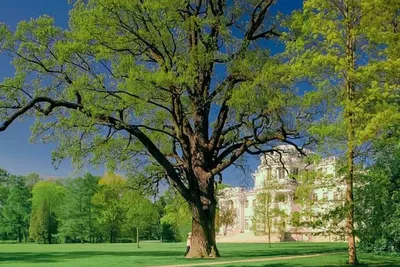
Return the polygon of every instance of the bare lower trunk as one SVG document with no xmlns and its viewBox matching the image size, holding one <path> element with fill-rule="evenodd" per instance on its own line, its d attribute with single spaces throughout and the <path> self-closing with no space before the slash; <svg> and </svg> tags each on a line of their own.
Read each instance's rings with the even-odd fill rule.
<svg viewBox="0 0 400 267">
<path fill-rule="evenodd" d="M 349 255 L 348 264 L 357 264 L 356 248 L 354 230 L 354 209 L 353 186 L 354 166 L 353 156 L 354 151 L 349 151 L 348 158 L 348 163 L 349 167 L 346 182 L 346 204 L 347 208 L 346 225 L 346 232 L 348 244 L 348 257 Z M 349 149 L 350 150 L 350 146 Z"/>
<path fill-rule="evenodd" d="M 268 239 L 269 247 L 271 247 L 271 229 L 272 228 L 268 227 Z"/>
<path fill-rule="evenodd" d="M 186 258 L 212 258 L 219 257 L 220 255 L 216 245 L 215 232 L 215 206 L 210 205 L 210 209 L 205 209 L 196 205 L 192 205 L 192 234 L 190 251 L 186 256 Z"/>
<path fill-rule="evenodd" d="M 17 239 L 20 244 L 22 241 L 22 231 L 21 227 L 18 227 L 18 235 Z"/>
<path fill-rule="evenodd" d="M 140 228 L 136 227 L 136 236 L 137 248 L 140 248 L 139 239 L 139 229 Z"/>
<path fill-rule="evenodd" d="M 52 236 L 50 231 L 48 231 L 47 236 L 47 240 L 48 244 L 51 244 L 52 242 Z"/>
</svg>

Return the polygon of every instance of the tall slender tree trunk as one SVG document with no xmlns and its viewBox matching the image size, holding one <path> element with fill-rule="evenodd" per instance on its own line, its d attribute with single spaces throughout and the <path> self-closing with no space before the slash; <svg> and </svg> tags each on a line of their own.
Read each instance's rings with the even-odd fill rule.
<svg viewBox="0 0 400 267">
<path fill-rule="evenodd" d="M 51 232 L 49 230 L 47 233 L 47 240 L 48 244 L 51 244 L 52 240 Z"/>
<path fill-rule="evenodd" d="M 270 192 L 269 193 L 268 191 L 266 201 L 267 199 L 266 208 L 266 217 L 267 221 L 268 239 L 269 246 L 271 249 L 271 229 L 272 225 L 271 216 L 270 210 L 272 201 L 273 200 L 272 196 Z M 268 190 L 270 190 L 269 187 Z"/>
<path fill-rule="evenodd" d="M 268 240 L 269 246 L 271 249 L 271 228 L 269 225 L 268 230 Z"/>
<path fill-rule="evenodd" d="M 347 61 L 346 82 L 346 86 L 345 90 L 346 94 L 346 101 L 345 114 L 347 133 L 347 163 L 348 167 L 346 177 L 346 205 L 347 209 L 346 222 L 346 231 L 348 246 L 348 264 L 357 264 L 356 247 L 354 229 L 354 206 L 353 185 L 354 175 L 355 141 L 354 108 L 354 93 L 355 87 L 354 83 L 355 61 L 355 38 L 353 32 L 353 13 L 347 4 L 346 9 L 347 19 L 346 38 L 346 53 Z"/>
<path fill-rule="evenodd" d="M 355 241 L 354 226 L 354 205 L 353 188 L 354 166 L 354 149 L 349 144 L 347 157 L 348 163 L 348 171 L 346 179 L 346 207 L 347 205 L 346 231 L 348 246 L 348 251 L 349 255 L 348 264 L 357 264 L 356 247 Z"/>
<path fill-rule="evenodd" d="M 139 227 L 136 227 L 136 236 L 137 248 L 140 248 L 139 239 Z"/>
<path fill-rule="evenodd" d="M 18 226 L 18 231 L 17 242 L 21 243 L 22 241 L 22 227 L 20 226 Z"/>
<path fill-rule="evenodd" d="M 48 244 L 51 244 L 52 238 L 51 232 L 52 228 L 52 223 L 51 212 L 51 208 L 49 208 L 48 222 L 47 227 L 47 240 Z"/>
<path fill-rule="evenodd" d="M 92 236 L 93 234 L 92 220 L 91 207 L 91 200 L 89 196 L 88 199 L 88 206 L 89 222 L 89 237 L 90 243 L 94 243 L 94 237 Z"/>
</svg>

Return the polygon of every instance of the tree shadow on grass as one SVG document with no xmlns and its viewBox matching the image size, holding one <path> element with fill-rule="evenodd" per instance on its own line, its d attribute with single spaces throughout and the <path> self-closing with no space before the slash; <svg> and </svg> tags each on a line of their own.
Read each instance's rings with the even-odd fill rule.
<svg viewBox="0 0 400 267">
<path fill-rule="evenodd" d="M 150 258 L 161 261 L 165 258 L 173 258 L 177 261 L 184 260 L 183 255 L 183 251 L 148 251 L 150 250 L 138 251 L 94 251 L 81 251 L 59 252 L 52 251 L 44 252 L 18 252 L 0 253 L 0 263 L 5 262 L 36 263 L 55 263 L 62 262 L 66 260 L 72 260 L 89 258 L 101 256 L 122 257 L 131 257 L 140 261 L 146 258 Z M 265 247 L 261 246 L 251 250 L 243 250 L 241 246 L 234 248 L 230 248 L 225 251 L 222 248 L 221 253 L 224 259 L 229 260 L 229 258 L 248 258 L 267 257 L 288 256 L 292 256 L 323 253 L 342 252 L 346 250 L 342 248 L 338 248 L 315 246 L 309 246 L 302 248 L 294 248 L 282 249 L 281 247 L 271 248 L 270 249 L 267 244 Z"/>
<path fill-rule="evenodd" d="M 306 263 L 302 264 L 303 263 L 298 263 L 296 262 L 295 264 L 291 263 L 268 263 L 257 265 L 257 267 L 294 267 L 292 266 L 301 267 L 309 267 L 310 265 Z M 387 261 L 383 263 L 374 263 L 366 264 L 360 263 L 362 264 L 357 265 L 357 267 L 400 267 L 400 263 L 397 261 L 392 260 L 394 261 Z M 345 263 L 341 264 L 330 264 L 320 265 L 320 267 L 349 267 L 350 265 L 349 265 Z M 230 265 L 224 265 L 220 267 L 254 267 L 255 265 L 248 264 L 250 265 L 243 264 L 237 265 L 239 264 L 234 264 Z"/>
<path fill-rule="evenodd" d="M 0 262 L 44 263 L 55 263 L 73 259 L 80 259 L 101 256 L 126 257 L 143 258 L 143 257 L 157 259 L 157 258 L 161 260 L 166 257 L 175 258 L 178 260 L 183 260 L 183 251 L 150 251 L 146 250 L 144 251 L 82 251 L 60 252 L 48 251 L 50 252 L 18 252 L 0 253 Z M 239 246 L 237 249 L 230 249 L 227 251 L 221 251 L 223 258 L 229 259 L 230 258 L 250 258 L 265 257 L 288 256 L 304 255 L 322 253 L 341 252 L 345 251 L 341 248 L 327 248 L 315 246 L 309 246 L 305 248 L 296 248 L 284 250 L 281 248 L 270 248 L 266 246 L 265 248 L 258 248 L 255 250 L 241 250 Z"/>
<path fill-rule="evenodd" d="M 239 247 L 237 250 L 231 249 L 225 253 L 222 249 L 221 253 L 223 257 L 244 257 L 249 258 L 266 257 L 289 256 L 293 256 L 313 254 L 327 253 L 344 252 L 348 250 L 345 248 L 327 248 L 315 246 L 310 246 L 303 248 L 296 248 L 284 250 L 282 248 L 276 249 L 267 247 L 263 250 L 259 249 L 255 250 L 241 250 Z"/>
<path fill-rule="evenodd" d="M 0 262 L 13 262 L 36 263 L 53 263 L 60 262 L 71 259 L 79 259 L 100 256 L 127 257 L 177 257 L 182 256 L 182 252 L 176 251 L 126 251 L 122 252 L 102 251 L 73 251 L 69 252 L 37 252 L 39 253 L 31 252 L 22 252 L 0 253 Z"/>
</svg>

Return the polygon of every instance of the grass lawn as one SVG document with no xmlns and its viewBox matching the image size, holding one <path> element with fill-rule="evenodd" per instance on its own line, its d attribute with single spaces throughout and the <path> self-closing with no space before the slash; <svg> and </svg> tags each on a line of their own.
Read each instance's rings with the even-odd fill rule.
<svg viewBox="0 0 400 267">
<path fill-rule="evenodd" d="M 223 257 L 219 259 L 206 260 L 202 259 L 192 260 L 184 259 L 185 243 L 163 243 L 143 242 L 140 249 L 136 248 L 134 244 L 63 244 L 49 245 L 27 244 L 0 244 L 0 266 L 19 267 L 78 267 L 85 266 L 108 267 L 118 266 L 125 267 L 177 264 L 184 264 L 225 261 L 283 256 L 290 256 L 338 252 L 338 254 L 319 256 L 319 257 L 252 263 L 237 263 L 217 266 L 332 266 L 345 266 L 346 256 L 346 245 L 342 243 L 274 243 L 270 249 L 267 244 L 220 244 L 219 248 Z M 360 261 L 368 266 L 400 266 L 400 257 L 389 257 L 366 254 L 360 254 Z"/>
</svg>

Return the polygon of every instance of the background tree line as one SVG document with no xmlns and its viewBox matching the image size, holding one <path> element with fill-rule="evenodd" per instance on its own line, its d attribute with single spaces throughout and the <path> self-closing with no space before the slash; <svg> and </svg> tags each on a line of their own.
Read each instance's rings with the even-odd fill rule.
<svg viewBox="0 0 400 267">
<path fill-rule="evenodd" d="M 64 179 L 41 179 L 38 174 L 30 174 L 26 176 L 13 175 L 0 168 L 0 240 L 5 242 L 12 241 L 22 242 L 33 241 L 40 243 L 55 243 L 66 242 L 70 243 L 87 242 L 93 243 L 104 242 L 135 242 L 139 240 L 160 240 L 168 242 L 184 240 L 191 227 L 190 212 L 186 203 L 172 189 L 168 189 L 160 196 L 155 198 L 144 192 L 143 188 L 133 186 L 128 179 L 116 174 L 107 173 L 102 177 L 94 176 L 87 172 L 83 177 Z"/>
</svg>

